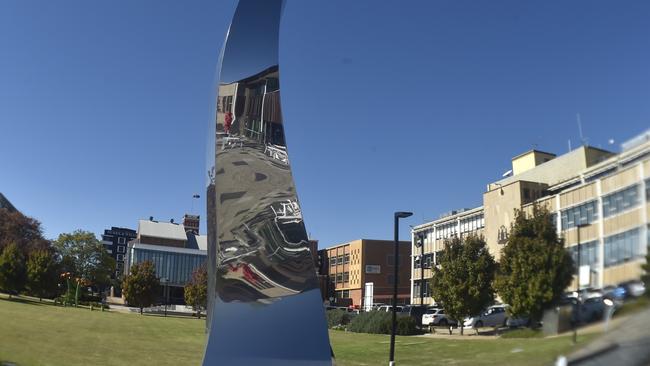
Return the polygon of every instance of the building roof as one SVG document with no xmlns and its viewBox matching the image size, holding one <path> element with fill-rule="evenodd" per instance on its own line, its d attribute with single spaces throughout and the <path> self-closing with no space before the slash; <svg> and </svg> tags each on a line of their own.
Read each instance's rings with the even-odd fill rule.
<svg viewBox="0 0 650 366">
<path fill-rule="evenodd" d="M 17 210 L 5 196 L 1 193 L 0 194 L 0 208 L 4 208 L 8 210 L 13 212 L 17 211 Z"/>
<path fill-rule="evenodd" d="M 185 241 L 188 239 L 183 225 L 164 222 L 160 222 L 148 220 L 140 220 L 138 226 L 138 236 L 144 236 L 176 240 Z"/>
<path fill-rule="evenodd" d="M 438 219 L 429 221 L 423 224 L 417 225 L 412 228 L 412 231 L 417 231 L 428 228 L 435 225 L 448 222 L 454 220 L 468 216 L 473 216 L 479 214 L 483 211 L 483 206 L 479 206 L 474 208 L 469 209 L 465 209 L 455 214 L 444 216 Z"/>
<path fill-rule="evenodd" d="M 202 250 L 187 248 L 182 248 L 166 246 L 138 243 L 133 243 L 132 246 L 135 249 L 146 250 L 150 250 L 164 252 L 174 253 L 187 254 L 200 255 L 207 256 L 207 250 Z"/>
</svg>

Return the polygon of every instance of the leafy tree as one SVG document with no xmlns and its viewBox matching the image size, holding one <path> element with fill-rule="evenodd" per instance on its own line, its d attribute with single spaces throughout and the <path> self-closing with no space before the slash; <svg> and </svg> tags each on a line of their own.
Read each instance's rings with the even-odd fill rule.
<svg viewBox="0 0 650 366">
<path fill-rule="evenodd" d="M 129 306 L 140 307 L 140 314 L 143 314 L 143 308 L 153 304 L 159 291 L 159 280 L 156 276 L 155 271 L 155 265 L 150 261 L 146 261 L 137 263 L 130 267 L 129 274 L 125 276 L 122 286 L 122 293 L 126 300 Z"/>
<path fill-rule="evenodd" d="M 207 270 L 205 266 L 201 266 L 194 271 L 191 279 L 184 289 L 184 296 L 186 304 L 191 305 L 196 312 L 199 320 L 201 316 L 201 310 L 207 308 Z"/>
<path fill-rule="evenodd" d="M 47 249 L 50 245 L 48 240 L 44 239 L 40 225 L 40 222 L 32 218 L 26 216 L 19 212 L 11 212 L 6 209 L 0 209 L 0 252 L 6 247 L 11 244 L 16 244 L 19 249 L 22 253 L 24 257 L 27 257 L 29 252 L 40 249 Z"/>
<path fill-rule="evenodd" d="M 650 289 L 650 250 L 648 250 L 648 252 L 646 256 L 646 263 L 642 265 L 642 268 L 645 272 L 641 279 L 644 283 L 646 289 Z M 650 290 L 646 290 L 645 294 L 648 297 L 650 297 Z"/>
<path fill-rule="evenodd" d="M 12 243 L 6 246 L 0 255 L 0 287 L 9 293 L 9 297 L 11 298 L 12 293 L 17 293 L 24 288 L 26 280 L 26 273 L 24 256 L 15 243 Z"/>
<path fill-rule="evenodd" d="M 492 285 L 496 269 L 496 264 L 493 257 L 490 253 L 483 238 L 471 235 L 462 240 L 457 237 L 447 241 L 444 248 L 439 257 L 439 268 L 434 267 L 431 282 L 433 297 L 442 304 L 447 314 L 453 319 L 458 320 L 462 334 L 462 319 L 479 313 L 494 301 L 494 291 Z"/>
<path fill-rule="evenodd" d="M 72 233 L 66 233 L 60 234 L 54 245 L 60 256 L 63 268 L 67 271 L 72 273 L 74 277 L 79 278 L 84 282 L 101 288 L 110 284 L 111 276 L 115 270 L 115 261 L 106 250 L 93 233 L 81 230 L 77 230 Z"/>
<path fill-rule="evenodd" d="M 52 251 L 44 250 L 41 249 L 31 252 L 27 262 L 27 286 L 32 294 L 40 298 L 50 295 L 55 292 L 59 276 L 58 269 L 59 267 Z"/>
<path fill-rule="evenodd" d="M 563 240 L 557 236 L 556 228 L 547 209 L 534 205 L 531 218 L 521 211 L 517 211 L 514 223 L 511 229 L 511 234 L 506 245 L 502 250 L 500 265 L 495 284 L 497 291 L 503 300 L 510 305 L 510 314 L 514 316 L 528 316 L 534 325 L 541 319 L 544 310 L 559 300 L 561 295 L 572 280 L 573 270 L 573 260 L 564 246 Z"/>
</svg>

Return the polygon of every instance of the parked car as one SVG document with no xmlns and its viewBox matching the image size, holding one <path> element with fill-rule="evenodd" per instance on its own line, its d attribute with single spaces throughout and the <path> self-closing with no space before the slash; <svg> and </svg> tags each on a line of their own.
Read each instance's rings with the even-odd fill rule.
<svg viewBox="0 0 650 366">
<path fill-rule="evenodd" d="M 392 306 L 390 305 L 381 305 L 375 310 L 380 311 L 391 312 L 392 310 Z M 397 312 L 401 312 L 403 307 L 398 305 L 397 307 L 396 305 L 396 310 Z"/>
<path fill-rule="evenodd" d="M 443 309 L 438 309 L 434 308 L 428 310 L 422 317 L 422 325 L 425 326 L 434 325 L 439 326 L 456 325 L 458 321 L 448 318 L 445 313 Z"/>
<path fill-rule="evenodd" d="M 484 327 L 505 326 L 507 318 L 506 307 L 505 305 L 495 305 L 488 308 L 484 312 L 477 316 L 465 318 L 463 324 L 464 328 L 477 328 Z"/>
<path fill-rule="evenodd" d="M 581 303 L 580 310 L 580 322 L 586 323 L 596 321 L 602 319 L 603 317 L 606 306 L 604 303 L 604 299 L 601 295 L 601 297 L 592 297 L 587 299 Z"/>
<path fill-rule="evenodd" d="M 530 320 L 527 316 L 524 316 L 520 317 L 508 317 L 506 320 L 506 326 L 510 328 L 513 328 L 526 327 L 530 325 Z"/>
<path fill-rule="evenodd" d="M 628 281 L 620 284 L 619 286 L 625 289 L 625 297 L 638 297 L 642 296 L 645 292 L 646 291 L 645 284 L 641 281 Z"/>
</svg>

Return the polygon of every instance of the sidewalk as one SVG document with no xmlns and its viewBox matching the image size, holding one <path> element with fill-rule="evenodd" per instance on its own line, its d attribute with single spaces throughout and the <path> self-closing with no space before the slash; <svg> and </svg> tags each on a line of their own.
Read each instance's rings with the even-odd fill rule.
<svg viewBox="0 0 650 366">
<path fill-rule="evenodd" d="M 597 339 L 581 349 L 571 354 L 567 358 L 568 365 L 587 365 L 591 366 L 602 365 L 647 365 L 650 361 L 650 309 L 647 309 L 623 318 L 618 324 L 610 324 L 610 330 Z"/>
</svg>

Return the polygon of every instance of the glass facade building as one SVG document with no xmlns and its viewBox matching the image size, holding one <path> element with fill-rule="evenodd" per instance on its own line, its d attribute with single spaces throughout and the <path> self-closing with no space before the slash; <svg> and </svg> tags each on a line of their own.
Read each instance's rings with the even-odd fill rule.
<svg viewBox="0 0 650 366">
<path fill-rule="evenodd" d="M 154 263 L 157 277 L 161 279 L 167 279 L 170 286 L 184 286 L 190 281 L 193 271 L 205 264 L 207 257 L 207 251 L 193 249 L 168 247 L 136 243 L 130 247 L 129 266 L 146 261 L 150 261 Z"/>
</svg>

